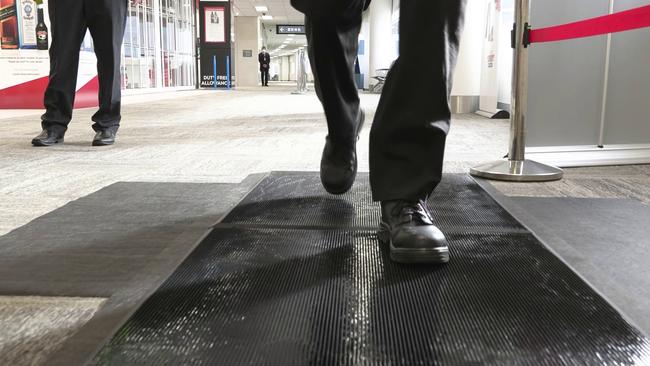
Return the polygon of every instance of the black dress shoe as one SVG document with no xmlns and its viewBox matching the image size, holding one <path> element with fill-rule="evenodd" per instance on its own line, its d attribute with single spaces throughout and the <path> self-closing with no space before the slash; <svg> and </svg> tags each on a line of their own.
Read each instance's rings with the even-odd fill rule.
<svg viewBox="0 0 650 366">
<path fill-rule="evenodd" d="M 352 186 L 356 177 L 357 169 L 357 163 L 356 144 L 365 119 L 365 115 L 362 110 L 354 133 L 354 137 L 348 141 L 341 142 L 333 141 L 328 135 L 322 156 L 320 170 L 321 182 L 326 191 L 332 194 L 342 194 L 348 191 Z"/>
<path fill-rule="evenodd" d="M 382 220 L 379 235 L 379 240 L 390 245 L 390 256 L 393 261 L 403 263 L 445 263 L 449 261 L 448 243 L 444 235 L 437 227 L 433 225 L 431 216 L 426 206 L 426 202 L 422 200 L 418 201 L 395 200 L 381 202 L 382 212 Z"/>
<path fill-rule="evenodd" d="M 33 146 L 51 146 L 57 144 L 62 144 L 64 141 L 64 134 L 55 132 L 50 130 L 43 129 L 41 133 L 33 139 L 31 142 Z"/>
<path fill-rule="evenodd" d="M 113 145 L 115 142 L 116 135 L 116 131 L 110 130 L 101 130 L 97 131 L 92 143 L 93 146 L 102 146 Z"/>
</svg>

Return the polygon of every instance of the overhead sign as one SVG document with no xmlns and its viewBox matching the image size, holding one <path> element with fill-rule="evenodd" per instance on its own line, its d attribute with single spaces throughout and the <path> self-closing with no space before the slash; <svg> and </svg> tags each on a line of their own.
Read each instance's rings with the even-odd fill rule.
<svg viewBox="0 0 650 366">
<path fill-rule="evenodd" d="M 305 34 L 305 25 L 277 25 L 276 33 L 279 34 Z"/>
</svg>

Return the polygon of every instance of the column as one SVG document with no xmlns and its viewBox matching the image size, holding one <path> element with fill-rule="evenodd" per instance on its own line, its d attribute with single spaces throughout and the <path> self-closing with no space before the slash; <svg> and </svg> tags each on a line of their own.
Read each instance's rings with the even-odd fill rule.
<svg viewBox="0 0 650 366">
<path fill-rule="evenodd" d="M 377 69 L 388 68 L 397 56 L 392 34 L 392 11 L 393 9 L 392 0 L 373 0 L 369 9 L 370 13 L 369 18 L 370 23 L 369 42 L 369 53 L 370 75 L 375 77 Z"/>
<path fill-rule="evenodd" d="M 260 35 L 260 24 L 259 17 L 255 16 L 235 16 L 235 56 L 234 54 L 235 63 L 236 84 L 239 86 L 256 86 L 260 84 L 260 76 L 258 58 L 258 54 L 260 51 L 259 43 Z"/>
</svg>

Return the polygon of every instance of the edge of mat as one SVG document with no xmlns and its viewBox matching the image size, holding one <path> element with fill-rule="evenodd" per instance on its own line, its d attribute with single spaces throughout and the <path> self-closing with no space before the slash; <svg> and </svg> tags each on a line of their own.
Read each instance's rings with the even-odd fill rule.
<svg viewBox="0 0 650 366">
<path fill-rule="evenodd" d="M 576 270 L 574 266 L 552 246 L 547 243 L 552 242 L 558 246 L 563 247 L 566 252 L 571 253 L 577 258 L 582 258 L 574 248 L 567 244 L 565 240 L 554 234 L 543 224 L 533 216 L 525 211 L 516 203 L 512 199 L 496 189 L 488 180 L 482 178 L 472 177 L 473 180 L 493 199 L 525 228 L 551 253 L 557 258 L 592 289 L 596 294 L 602 298 L 614 309 L 621 315 L 624 320 L 646 337 L 650 338 L 650 335 L 641 327 L 637 324 L 635 320 L 631 317 L 589 280 Z M 607 278 L 602 279 L 610 284 L 620 292 L 617 285 Z M 540 231 L 547 231 L 543 234 L 545 238 L 541 237 Z M 589 261 L 589 266 L 594 267 Z"/>
<path fill-rule="evenodd" d="M 166 270 L 164 275 L 160 277 L 133 302 L 131 306 L 120 309 L 124 304 L 129 302 L 128 291 L 118 292 L 109 297 L 99 310 L 95 313 L 93 317 L 51 354 L 46 361 L 47 365 L 59 365 L 63 366 L 76 365 L 90 365 L 96 356 L 110 341 L 135 313 L 160 287 L 193 252 L 198 246 L 213 230 L 215 225 L 221 221 L 255 189 L 256 189 L 263 180 L 270 175 L 270 171 L 266 173 L 256 173 L 249 175 L 237 184 L 245 185 L 250 183 L 250 186 L 240 198 L 218 218 L 216 222 L 208 227 L 198 240 L 188 247 L 186 253 L 172 266 Z M 74 341 L 84 338 L 84 333 L 89 331 L 105 318 L 120 318 L 106 333 L 95 345 L 87 347 L 88 352 L 79 353 L 72 350 Z M 173 240 L 182 240 L 188 234 L 187 230 Z"/>
</svg>

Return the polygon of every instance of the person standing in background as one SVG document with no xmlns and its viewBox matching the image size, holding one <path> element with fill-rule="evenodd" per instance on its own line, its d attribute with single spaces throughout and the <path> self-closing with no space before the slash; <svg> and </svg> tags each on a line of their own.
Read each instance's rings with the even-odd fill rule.
<svg viewBox="0 0 650 366">
<path fill-rule="evenodd" d="M 121 118 L 121 83 L 120 79 L 121 63 L 121 48 L 126 22 L 128 0 L 49 0 L 48 7 L 51 26 L 50 69 L 49 82 L 44 95 L 45 114 L 41 117 L 42 132 L 31 141 L 34 146 L 49 146 L 63 142 L 68 125 L 71 120 L 76 90 L 80 47 L 87 30 L 90 30 L 96 55 L 99 84 L 99 110 L 91 117 L 94 122 L 92 127 L 96 133 L 92 142 L 93 146 L 113 145 Z M 143 0 L 130 0 L 133 5 L 138 5 Z"/>
<path fill-rule="evenodd" d="M 270 54 L 266 51 L 266 47 L 262 47 L 262 51 L 258 55 L 258 60 L 260 65 L 260 69 L 262 86 L 268 86 L 269 77 L 270 59 Z"/>
</svg>

